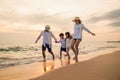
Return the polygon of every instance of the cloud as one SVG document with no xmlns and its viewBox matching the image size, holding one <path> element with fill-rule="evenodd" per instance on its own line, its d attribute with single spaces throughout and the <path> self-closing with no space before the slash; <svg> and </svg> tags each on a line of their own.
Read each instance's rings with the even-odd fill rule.
<svg viewBox="0 0 120 80">
<path fill-rule="evenodd" d="M 111 26 L 120 27 L 120 20 L 118 21 L 116 21 L 107 25 Z"/>
<path fill-rule="evenodd" d="M 109 20 L 110 19 L 115 19 L 120 18 L 120 9 L 116 9 L 116 10 L 111 11 L 107 13 L 103 16 L 103 19 Z"/>
<path fill-rule="evenodd" d="M 94 16 L 87 20 L 90 22 L 95 23 L 106 20 L 113 20 L 117 21 L 113 24 L 112 22 L 111 25 L 113 25 L 118 26 L 118 21 L 120 18 L 120 9 L 115 9 L 117 10 L 113 10 L 104 14 L 100 16 Z M 116 22 L 117 24 L 115 24 Z"/>
<path fill-rule="evenodd" d="M 16 11 L 12 10 L 10 11 L 0 11 L 0 24 L 2 24 L 4 21 L 4 26 L 8 26 L 9 27 L 14 28 L 14 24 L 18 23 L 23 25 L 24 26 L 19 25 L 21 26 L 17 26 L 15 27 L 20 28 L 25 27 L 26 29 L 30 27 L 31 26 L 33 26 L 37 24 L 47 24 L 52 25 L 57 27 L 57 29 L 61 29 L 61 26 L 63 29 L 63 27 L 68 25 L 65 25 L 70 23 L 66 21 L 69 21 L 69 19 L 67 18 L 60 17 L 60 14 L 63 14 L 67 12 L 62 12 L 50 15 L 44 12 L 35 12 L 31 14 L 27 15 L 22 15 L 17 13 Z M 3 26 L 0 26 L 0 28 L 1 27 Z"/>
</svg>

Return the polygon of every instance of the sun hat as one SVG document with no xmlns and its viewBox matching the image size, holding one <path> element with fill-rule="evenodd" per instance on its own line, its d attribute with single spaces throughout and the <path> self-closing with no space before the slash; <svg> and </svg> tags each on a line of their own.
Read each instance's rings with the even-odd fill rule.
<svg viewBox="0 0 120 80">
<path fill-rule="evenodd" d="M 45 30 L 50 30 L 51 29 L 49 25 L 46 25 L 45 28 Z"/>
<path fill-rule="evenodd" d="M 73 21 L 72 19 L 73 22 L 77 21 L 81 21 L 79 17 L 75 17 Z"/>
</svg>

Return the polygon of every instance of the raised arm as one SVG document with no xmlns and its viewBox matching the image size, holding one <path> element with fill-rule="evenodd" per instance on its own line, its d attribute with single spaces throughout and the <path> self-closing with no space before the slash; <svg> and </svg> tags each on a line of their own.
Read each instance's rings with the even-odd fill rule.
<svg viewBox="0 0 120 80">
<path fill-rule="evenodd" d="M 35 42 L 36 44 L 41 37 L 42 35 L 42 31 L 39 36 L 37 38 Z"/>
<path fill-rule="evenodd" d="M 95 33 L 92 32 L 86 27 L 82 24 L 83 25 L 82 28 L 89 33 L 94 36 L 95 36 Z"/>
<path fill-rule="evenodd" d="M 57 41 L 57 39 L 51 31 L 51 34 L 52 36 L 55 41 L 56 43 Z"/>
</svg>

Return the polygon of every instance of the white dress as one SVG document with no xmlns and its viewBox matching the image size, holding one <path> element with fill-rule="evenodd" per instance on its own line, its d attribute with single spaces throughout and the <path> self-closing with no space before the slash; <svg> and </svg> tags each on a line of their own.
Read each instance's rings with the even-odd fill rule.
<svg viewBox="0 0 120 80">
<path fill-rule="evenodd" d="M 66 48 L 71 48 L 71 39 L 67 38 L 66 39 Z"/>
</svg>

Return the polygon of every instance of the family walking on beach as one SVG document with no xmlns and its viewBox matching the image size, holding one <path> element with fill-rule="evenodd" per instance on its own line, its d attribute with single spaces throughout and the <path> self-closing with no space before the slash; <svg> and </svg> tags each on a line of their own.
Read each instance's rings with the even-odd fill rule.
<svg viewBox="0 0 120 80">
<path fill-rule="evenodd" d="M 69 60 L 71 58 L 69 52 L 69 51 L 71 48 L 75 55 L 73 58 L 76 62 L 78 62 L 78 58 L 79 48 L 78 48 L 80 43 L 82 40 L 82 31 L 84 30 L 91 34 L 91 35 L 95 36 L 95 33 L 92 32 L 83 25 L 85 24 L 82 24 L 82 22 L 79 17 L 75 17 L 75 19 L 71 21 L 75 22 L 74 29 L 74 34 L 73 32 L 72 36 L 70 32 L 66 32 L 65 34 L 65 38 L 64 35 L 64 33 L 60 33 L 59 35 L 60 39 L 59 42 L 52 32 L 51 30 L 50 32 L 50 26 L 48 25 L 45 26 L 45 30 L 41 32 L 37 39 L 36 40 L 35 42 L 36 44 L 41 37 L 42 35 L 43 39 L 42 48 L 42 53 L 44 61 L 46 61 L 46 57 L 45 52 L 47 47 L 49 53 L 52 55 L 53 60 L 55 59 L 54 52 L 53 54 L 52 47 L 52 38 L 54 39 L 56 43 L 61 43 L 60 54 L 60 60 L 62 57 L 62 52 L 66 52 L 66 57 L 67 55 Z"/>
</svg>

